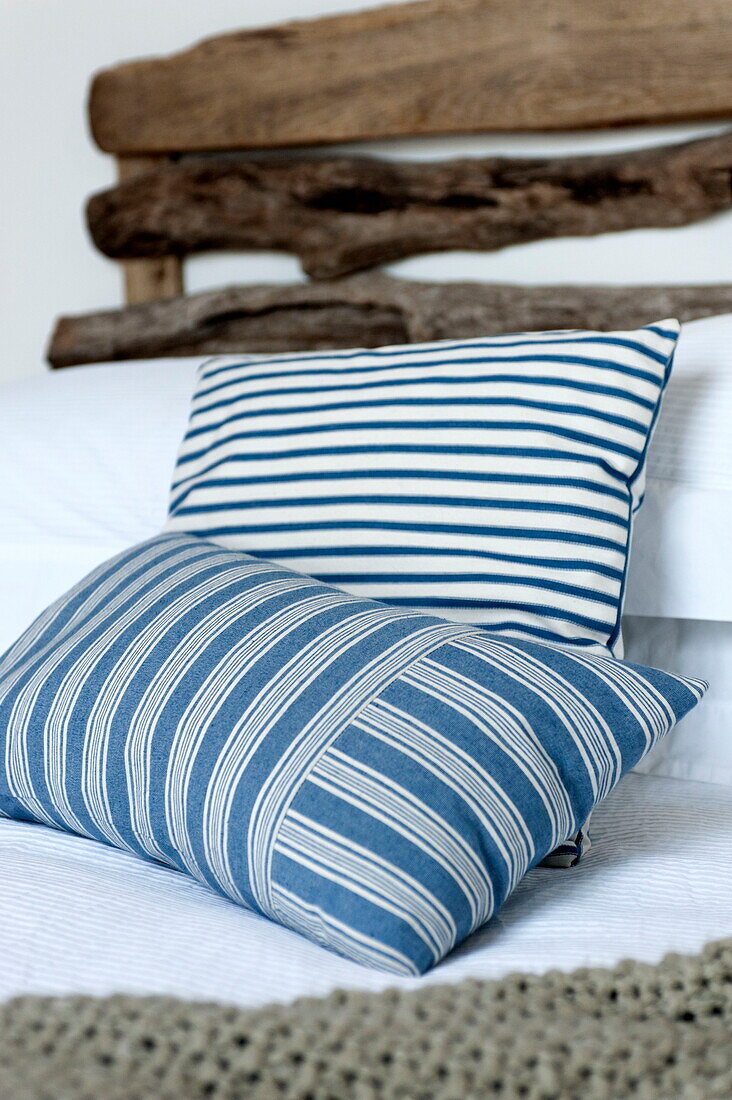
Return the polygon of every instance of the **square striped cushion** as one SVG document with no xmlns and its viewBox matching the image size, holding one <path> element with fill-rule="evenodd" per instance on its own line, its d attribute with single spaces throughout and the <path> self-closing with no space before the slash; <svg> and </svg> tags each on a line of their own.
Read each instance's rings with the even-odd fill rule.
<svg viewBox="0 0 732 1100">
<path fill-rule="evenodd" d="M 704 684 L 579 650 L 521 641 L 344 593 L 277 565 L 186 535 L 166 535 L 139 545 L 98 568 L 39 618 L 0 661 L 0 814 L 72 831 L 184 870 L 213 889 L 357 961 L 401 973 L 423 973 L 495 913 L 526 871 L 577 830 L 595 804 L 702 695 Z"/>
<path fill-rule="evenodd" d="M 676 321 L 664 321 L 633 332 L 608 333 L 569 331 L 262 359 L 222 358 L 204 364 L 199 373 L 188 430 L 177 461 L 167 530 L 193 532 L 226 546 L 277 561 L 354 593 L 529 639 L 609 648 L 621 656 L 619 626 L 632 516 L 641 501 L 646 450 L 670 369 L 679 328 Z"/>
</svg>

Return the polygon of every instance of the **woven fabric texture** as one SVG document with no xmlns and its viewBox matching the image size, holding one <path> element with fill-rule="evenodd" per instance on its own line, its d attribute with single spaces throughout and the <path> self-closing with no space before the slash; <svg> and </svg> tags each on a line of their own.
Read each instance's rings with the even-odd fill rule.
<svg viewBox="0 0 732 1100">
<path fill-rule="evenodd" d="M 656 967 L 629 961 L 611 970 L 598 969 L 533 976 L 512 975 L 502 981 L 426 987 L 416 992 L 344 993 L 251 1011 L 156 997 L 61 998 L 23 997 L 0 1006 L 0 1095 L 18 1100 L 180 1100 L 272 1100 L 277 1097 L 304 1100 L 447 1100 L 498 1097 L 532 1100 L 611 1100 L 625 1098 L 708 1100 L 732 1096 L 732 939 L 709 946 L 697 957 L 669 956 Z"/>
<path fill-rule="evenodd" d="M 218 358 L 202 365 L 172 487 L 168 530 L 191 532 L 283 564 L 360 595 L 534 640 L 610 648 L 621 656 L 620 619 L 632 515 L 642 501 L 647 447 L 670 370 L 680 325 L 671 319 L 630 332 L 565 331 L 270 358 L 266 360 Z"/>
<path fill-rule="evenodd" d="M 578 830 L 595 805 L 702 696 L 705 684 L 598 655 L 494 637 L 483 631 L 345 594 L 281 567 L 193 537 L 167 535 L 133 548 L 101 567 L 47 611 L 0 661 L 0 814 L 79 833 L 187 872 L 224 895 L 356 961 L 393 972 L 413 974 L 427 970 L 495 914 L 528 869 Z"/>
</svg>

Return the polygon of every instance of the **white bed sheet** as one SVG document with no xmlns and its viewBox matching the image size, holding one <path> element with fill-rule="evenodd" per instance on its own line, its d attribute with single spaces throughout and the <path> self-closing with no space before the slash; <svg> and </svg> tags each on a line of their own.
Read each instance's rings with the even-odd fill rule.
<svg viewBox="0 0 732 1100">
<path fill-rule="evenodd" d="M 0 820 L 0 1000 L 22 993 L 163 994 L 249 1006 L 290 1001 L 302 995 L 324 995 L 338 986 L 374 990 L 396 985 L 407 987 L 472 978 L 495 978 L 516 970 L 539 972 L 589 965 L 611 965 L 628 956 L 655 963 L 668 951 L 696 952 L 708 941 L 732 934 L 732 789 L 723 786 L 632 774 L 594 814 L 595 847 L 582 865 L 572 871 L 536 870 L 530 873 L 496 919 L 422 979 L 402 979 L 358 966 L 238 907 L 183 876 L 90 841 L 34 825 Z"/>
</svg>

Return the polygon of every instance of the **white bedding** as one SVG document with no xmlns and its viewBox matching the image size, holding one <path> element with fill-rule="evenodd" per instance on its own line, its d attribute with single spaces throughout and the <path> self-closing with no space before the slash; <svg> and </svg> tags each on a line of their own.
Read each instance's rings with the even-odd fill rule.
<svg viewBox="0 0 732 1100">
<path fill-rule="evenodd" d="M 732 788 L 650 776 L 630 775 L 592 817 L 595 846 L 583 865 L 571 871 L 534 870 L 524 881 L 495 920 L 424 978 L 403 979 L 362 968 L 238 907 L 179 874 L 93 842 L 34 825 L 0 820 L 0 1001 L 20 993 L 157 993 L 250 1006 L 327 993 L 337 986 L 376 990 L 395 985 L 411 987 L 466 978 L 494 978 L 519 969 L 540 972 L 550 969 L 613 964 L 627 956 L 655 963 L 668 951 L 695 952 L 710 940 L 732 935 Z"/>
</svg>

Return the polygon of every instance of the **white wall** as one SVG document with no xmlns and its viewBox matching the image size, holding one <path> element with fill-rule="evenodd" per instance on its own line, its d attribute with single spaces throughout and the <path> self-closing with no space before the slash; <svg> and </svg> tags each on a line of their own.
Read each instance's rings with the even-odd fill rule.
<svg viewBox="0 0 732 1100">
<path fill-rule="evenodd" d="M 112 181 L 112 163 L 94 148 L 86 128 L 85 98 L 92 71 L 131 57 L 177 50 L 199 38 L 230 29 L 369 6 L 358 0 L 205 0 L 0 0 L 0 148 L 3 158 L 0 185 L 0 380 L 43 370 L 44 347 L 55 315 L 114 306 L 122 301 L 118 266 L 100 256 L 89 244 L 84 227 L 83 205 L 86 195 Z M 415 277 L 451 279 L 473 278 L 535 282 L 687 282 L 732 281 L 732 212 L 695 227 L 660 231 L 636 231 L 599 238 L 530 244 L 494 254 L 456 253 L 417 258 L 393 266 L 392 271 Z M 585 152 L 676 140 L 724 128 L 707 126 L 553 136 L 491 137 L 384 143 L 368 147 L 371 152 L 429 157 L 459 154 Z M 301 277 L 295 259 L 275 254 L 200 257 L 187 264 L 187 284 L 190 291 L 230 281 L 286 281 Z"/>
</svg>

